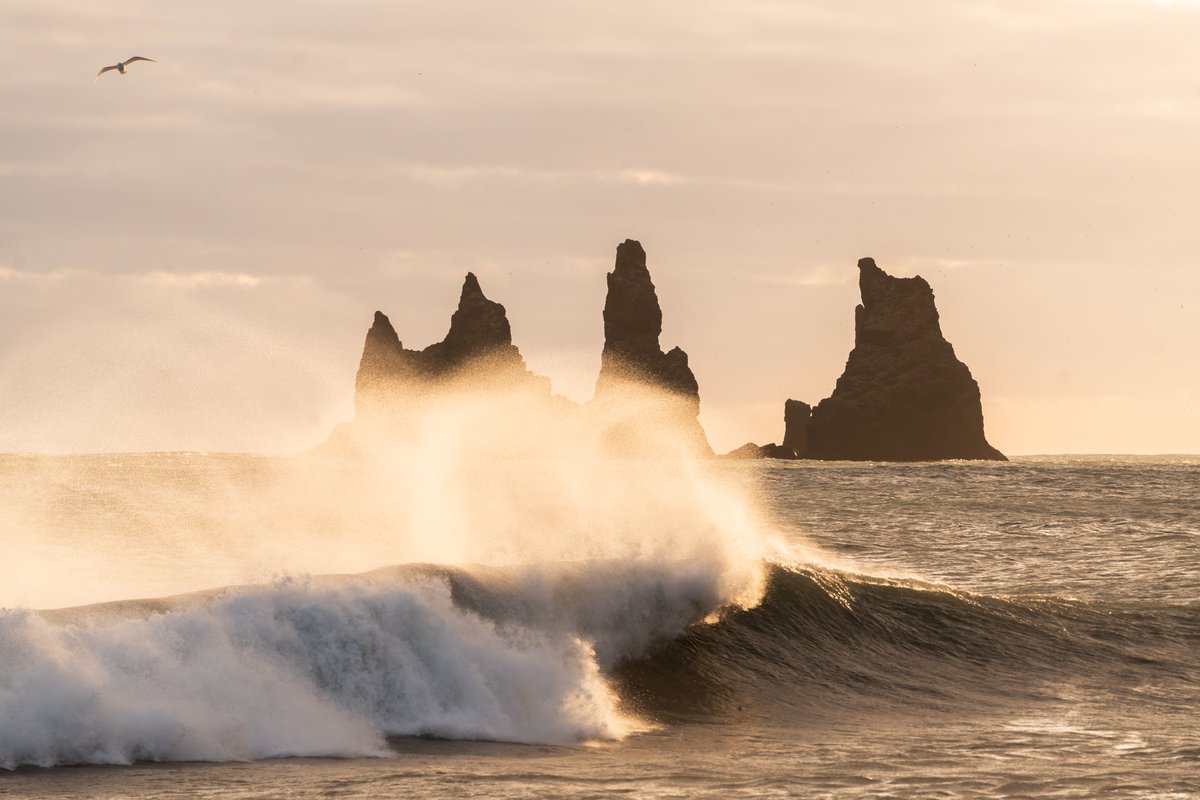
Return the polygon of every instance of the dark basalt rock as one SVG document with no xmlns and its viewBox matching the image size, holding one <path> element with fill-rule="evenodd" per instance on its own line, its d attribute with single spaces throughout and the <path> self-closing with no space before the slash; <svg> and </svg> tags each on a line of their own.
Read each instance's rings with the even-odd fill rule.
<svg viewBox="0 0 1200 800">
<path fill-rule="evenodd" d="M 452 316 L 450 329 L 443 341 L 429 346 L 422 353 L 423 368 L 429 375 L 443 375 L 459 369 L 466 364 L 482 358 L 507 365 L 515 369 L 525 370 L 525 364 L 516 347 L 512 343 L 511 330 L 504 306 L 485 297 L 474 273 L 468 273 L 465 278 L 458 307 Z"/>
<path fill-rule="evenodd" d="M 387 402 L 399 389 L 403 379 L 411 377 L 414 371 L 398 336 L 388 317 L 382 311 L 376 311 L 372 325 L 368 331 L 355 382 L 355 397 L 356 413 L 363 414 L 372 403 Z"/>
<path fill-rule="evenodd" d="M 663 354 L 659 342 L 662 326 L 662 314 L 656 292 L 646 265 L 646 254 L 640 243 L 634 240 L 627 240 L 618 246 L 614 270 L 607 277 L 608 292 L 603 313 L 605 337 L 596 395 L 604 393 L 614 381 L 635 381 L 649 384 L 668 391 L 694 403 L 698 414 L 699 402 L 698 384 L 689 367 L 686 353 L 677 347 Z"/>
<path fill-rule="evenodd" d="M 443 341 L 435 343 L 419 351 L 404 348 L 390 320 L 381 311 L 376 311 L 373 323 L 367 334 L 356 380 L 355 406 L 357 416 L 369 416 L 411 396 L 421 394 L 437 386 L 457 379 L 469 369 L 486 368 L 487 380 L 510 379 L 530 386 L 549 395 L 549 379 L 529 372 L 517 347 L 512 344 L 511 330 L 503 304 L 486 299 L 474 274 L 468 272 L 463 285 L 457 310 L 452 314 L 450 329 Z"/>
<path fill-rule="evenodd" d="M 807 441 L 800 451 L 803 457 L 816 459 L 902 461 L 957 459 L 1007 460 L 985 440 L 979 388 L 966 365 L 956 358 L 952 345 L 943 338 L 931 286 L 921 277 L 899 278 L 888 275 L 868 257 L 858 261 L 862 302 L 856 309 L 855 345 L 832 395 L 816 406 L 806 427 Z M 797 443 L 800 426 L 788 427 Z"/>
<path fill-rule="evenodd" d="M 808 427 L 811 419 L 812 409 L 807 403 L 791 399 L 785 401 L 784 415 L 785 433 L 780 449 L 784 455 L 775 457 L 794 458 L 799 458 L 807 451 L 808 439 Z"/>
<path fill-rule="evenodd" d="M 770 448 L 775 448 L 779 446 L 773 444 L 761 446 L 753 442 L 747 442 L 747 443 L 731 451 L 720 455 L 720 458 L 734 460 L 754 460 L 772 457 L 769 453 L 771 452 Z"/>
<path fill-rule="evenodd" d="M 664 354 L 659 343 L 662 326 L 662 314 L 655 288 L 646 265 L 646 254 L 640 243 L 634 240 L 625 240 L 617 249 L 614 269 L 607 277 L 608 292 L 603 313 L 605 338 L 595 396 L 597 402 L 603 402 L 630 384 L 647 386 L 663 391 L 677 409 L 677 414 L 704 451 L 711 452 L 698 421 L 699 407 L 698 383 L 688 364 L 687 354 L 677 346 Z"/>
<path fill-rule="evenodd" d="M 759 459 L 768 458 L 790 460 L 802 458 L 807 446 L 807 429 L 812 409 L 808 404 L 790 399 L 785 402 L 785 436 L 782 444 L 769 443 L 761 446 L 751 442 L 722 455 L 721 458 L 736 459 Z"/>
<path fill-rule="evenodd" d="M 474 274 L 468 274 L 446 338 L 419 351 L 405 348 L 387 316 L 377 311 L 366 339 L 356 379 L 355 422 L 340 425 L 324 448 L 330 452 L 354 452 L 370 446 L 376 438 L 395 443 L 419 434 L 424 411 L 446 400 L 497 399 L 509 409 L 534 408 L 529 420 L 542 419 L 519 431 L 499 426 L 493 431 L 483 429 L 480 444 L 492 443 L 506 453 L 539 449 L 537 436 L 552 431 L 599 438 L 612 454 L 673 457 L 712 454 L 698 420 L 699 391 L 683 350 L 676 348 L 664 354 L 658 345 L 662 315 L 640 243 L 626 240 L 618 249 L 616 266 L 608 278 L 609 291 L 604 311 L 605 341 L 595 399 L 582 408 L 565 399 L 551 396 L 549 379 L 531 373 L 513 342 L 504 307 L 485 297 Z"/>
<path fill-rule="evenodd" d="M 780 445 L 773 443 L 759 446 L 751 441 L 723 455 L 719 458 L 735 460 L 750 460 L 771 458 L 776 459 L 793 460 L 797 457 L 790 451 L 785 449 Z"/>
</svg>

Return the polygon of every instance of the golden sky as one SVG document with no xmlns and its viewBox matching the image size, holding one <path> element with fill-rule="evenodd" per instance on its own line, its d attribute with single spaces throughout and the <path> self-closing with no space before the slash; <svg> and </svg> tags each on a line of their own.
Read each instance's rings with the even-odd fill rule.
<svg viewBox="0 0 1200 800">
<path fill-rule="evenodd" d="M 870 255 L 892 274 L 925 276 L 936 291 L 944 332 L 981 385 L 988 440 L 1005 452 L 1200 452 L 1200 200 L 1200 3 L 1138 0 L 815 0 L 665 0 L 661 2 L 301 0 L 284 5 L 213 0 L 6 0 L 0 7 L 0 450 L 224 449 L 277 452 L 311 446 L 350 413 L 354 369 L 374 309 L 388 312 L 406 346 L 422 347 L 444 336 L 465 271 L 475 270 L 487 295 L 507 306 L 515 340 L 531 366 L 576 400 L 589 398 L 600 359 L 605 274 L 621 239 L 643 242 L 664 309 L 664 348 L 683 346 L 701 385 L 702 419 L 717 450 L 780 439 L 785 398 L 816 402 L 830 393 L 851 346 L 858 257 Z M 92 86 L 95 70 L 135 54 L 158 60 L 107 74 Z"/>
</svg>

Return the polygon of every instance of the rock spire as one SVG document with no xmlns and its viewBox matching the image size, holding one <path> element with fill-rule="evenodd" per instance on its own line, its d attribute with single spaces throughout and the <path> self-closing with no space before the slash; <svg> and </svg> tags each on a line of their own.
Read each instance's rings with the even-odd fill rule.
<svg viewBox="0 0 1200 800">
<path fill-rule="evenodd" d="M 855 345 L 832 394 L 814 408 L 804 432 L 807 440 L 802 457 L 823 459 L 906 461 L 957 459 L 1006 459 L 985 440 L 979 388 L 966 365 L 956 358 L 952 345 L 943 337 L 932 290 L 923 277 L 899 278 L 888 275 L 870 257 L 859 260 L 861 303 L 855 310 Z"/>
<path fill-rule="evenodd" d="M 407 397 L 424 393 L 437 384 L 455 380 L 469 368 L 485 368 L 488 380 L 509 379 L 533 385 L 549 394 L 549 380 L 529 372 L 517 347 L 512 344 L 511 328 L 503 305 L 488 299 L 483 293 L 475 274 L 468 273 L 464 281 L 458 306 L 451 318 L 450 329 L 443 340 L 418 351 L 404 348 L 388 317 L 376 310 L 372 326 L 367 333 L 356 379 L 356 414 L 370 416 Z"/>
<path fill-rule="evenodd" d="M 645 250 L 638 241 L 627 239 L 618 246 L 614 268 L 607 276 L 608 291 L 603 312 L 605 338 L 595 396 L 597 402 L 606 402 L 631 386 L 650 387 L 660 392 L 675 421 L 704 452 L 712 452 L 698 420 L 699 406 L 698 383 L 688 364 L 688 355 L 677 346 L 664 354 L 659 343 L 662 326 L 662 313 L 656 291 L 647 267 Z"/>
</svg>

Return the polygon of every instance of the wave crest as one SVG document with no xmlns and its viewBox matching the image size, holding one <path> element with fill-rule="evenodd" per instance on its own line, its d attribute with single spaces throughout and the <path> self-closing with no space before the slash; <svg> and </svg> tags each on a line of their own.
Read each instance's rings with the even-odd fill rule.
<svg viewBox="0 0 1200 800">
<path fill-rule="evenodd" d="M 242 760 L 291 755 L 366 756 L 386 754 L 384 735 L 416 735 L 529 742 L 569 742 L 625 736 L 637 723 L 619 711 L 616 697 L 603 678 L 591 644 L 577 635 L 489 620 L 455 605 L 446 580 L 425 580 L 398 587 L 363 584 L 321 588 L 295 583 L 239 591 L 161 614 L 94 625 L 58 624 L 30 611 L 0 613 L 0 765 L 125 764 L 140 760 Z"/>
</svg>

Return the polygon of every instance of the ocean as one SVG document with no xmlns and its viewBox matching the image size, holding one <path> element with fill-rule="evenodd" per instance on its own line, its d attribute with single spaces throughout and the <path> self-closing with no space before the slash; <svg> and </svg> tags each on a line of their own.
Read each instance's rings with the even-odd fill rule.
<svg viewBox="0 0 1200 800">
<path fill-rule="evenodd" d="M 347 460 L 202 454 L 121 454 L 84 456 L 0 456 L 0 525 L 6 553 L 0 581 L 0 795 L 20 797 L 441 797 L 1200 798 L 1200 457 L 1024 457 L 1005 463 L 876 464 L 796 462 L 426 463 L 367 467 Z"/>
</svg>

